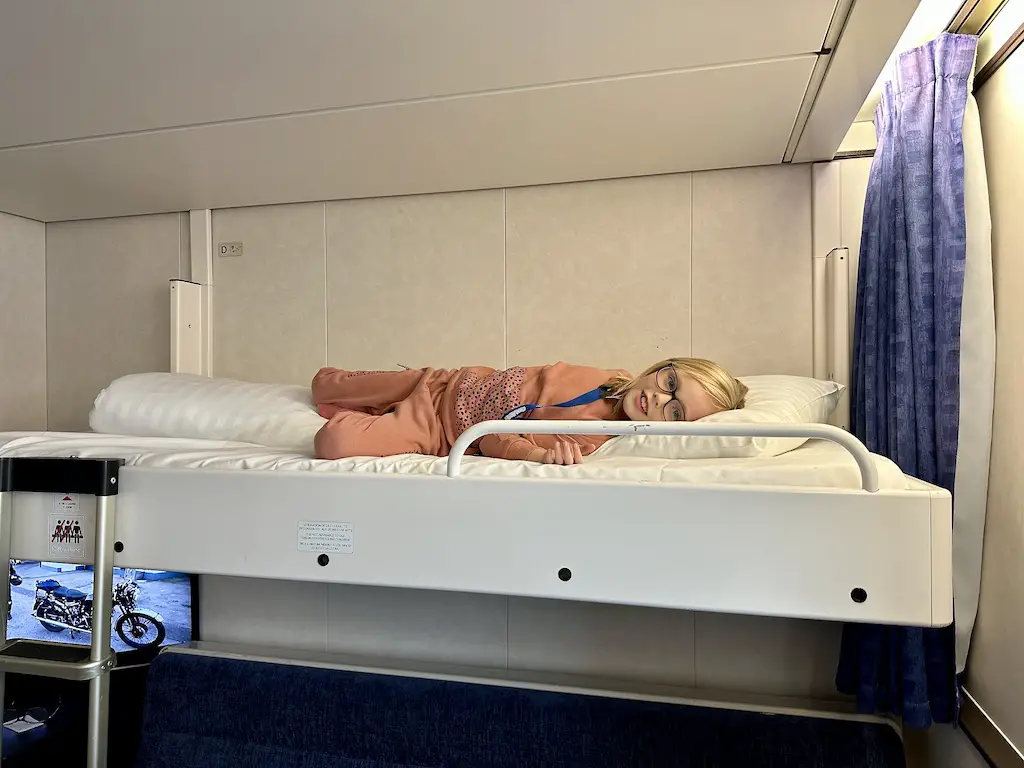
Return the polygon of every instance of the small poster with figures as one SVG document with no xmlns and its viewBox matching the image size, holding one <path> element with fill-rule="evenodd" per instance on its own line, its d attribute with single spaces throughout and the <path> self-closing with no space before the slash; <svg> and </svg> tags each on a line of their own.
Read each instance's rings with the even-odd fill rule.
<svg viewBox="0 0 1024 768">
<path fill-rule="evenodd" d="M 84 531 L 84 522 L 80 516 L 63 513 L 53 513 L 48 516 L 48 523 L 47 532 L 49 557 L 55 560 L 63 558 L 84 558 L 86 554 L 86 539 Z"/>
</svg>

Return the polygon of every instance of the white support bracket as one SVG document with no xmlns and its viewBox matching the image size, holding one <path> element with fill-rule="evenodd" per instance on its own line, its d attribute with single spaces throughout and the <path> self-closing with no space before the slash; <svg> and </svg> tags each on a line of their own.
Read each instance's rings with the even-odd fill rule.
<svg viewBox="0 0 1024 768">
<path fill-rule="evenodd" d="M 827 354 L 826 359 L 829 379 L 843 385 L 847 388 L 833 412 L 831 423 L 846 430 L 850 428 L 849 388 L 851 383 L 851 371 L 852 349 L 850 330 L 849 291 L 849 248 L 834 248 L 825 259 L 828 313 Z"/>
<path fill-rule="evenodd" d="M 812 170 L 813 211 L 812 276 L 812 369 L 814 378 L 831 380 L 849 388 L 852 356 L 852 342 L 850 330 L 849 249 L 838 244 L 842 243 L 841 171 L 838 163 L 816 163 Z M 840 400 L 830 420 L 832 424 L 846 430 L 850 429 L 849 408 L 849 389 Z"/>
<path fill-rule="evenodd" d="M 203 360 L 202 285 L 188 281 L 175 279 L 170 281 L 171 332 L 170 347 L 170 372 L 175 373 L 203 374 Z"/>
<path fill-rule="evenodd" d="M 191 272 L 192 282 L 198 286 L 199 296 L 199 368 L 193 372 L 206 376 L 213 376 L 213 264 L 212 217 L 210 209 L 189 210 Z M 172 346 L 172 360 L 175 354 Z"/>
</svg>

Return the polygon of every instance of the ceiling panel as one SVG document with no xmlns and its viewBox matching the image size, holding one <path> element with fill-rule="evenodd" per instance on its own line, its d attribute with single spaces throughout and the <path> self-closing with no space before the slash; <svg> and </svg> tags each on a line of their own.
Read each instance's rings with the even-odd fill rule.
<svg viewBox="0 0 1024 768">
<path fill-rule="evenodd" d="M 809 55 L 758 63 L 316 114 L 247 121 L 0 151 L 0 209 L 44 221 L 126 215 L 137 213 L 497 187 L 776 163 L 781 161 L 815 58 Z"/>
<path fill-rule="evenodd" d="M 127 0 L 37 0 L 4 3 L 0 37 L 0 147 L 365 104 L 398 101 L 778 57 L 818 50 L 832 15 L 836 0 L 304 0 L 177 0 L 170 2 Z"/>
<path fill-rule="evenodd" d="M 831 159 L 853 122 L 874 81 L 918 5 L 919 0 L 857 0 L 846 23 L 809 117 L 793 156 L 795 163 Z"/>
</svg>

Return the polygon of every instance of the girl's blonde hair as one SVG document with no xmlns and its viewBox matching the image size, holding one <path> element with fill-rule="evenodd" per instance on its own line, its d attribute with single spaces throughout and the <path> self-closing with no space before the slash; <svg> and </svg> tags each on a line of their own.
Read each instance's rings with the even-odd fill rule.
<svg viewBox="0 0 1024 768">
<path fill-rule="evenodd" d="M 615 418 L 621 417 L 623 412 L 623 396 L 641 379 L 670 365 L 681 373 L 693 378 L 708 394 L 714 403 L 724 410 L 740 409 L 744 407 L 748 388 L 716 363 L 705 359 L 689 358 L 668 358 L 653 365 L 639 375 L 631 378 L 623 374 L 612 377 L 605 385 L 609 390 L 606 397 L 615 401 L 613 414 Z"/>
</svg>

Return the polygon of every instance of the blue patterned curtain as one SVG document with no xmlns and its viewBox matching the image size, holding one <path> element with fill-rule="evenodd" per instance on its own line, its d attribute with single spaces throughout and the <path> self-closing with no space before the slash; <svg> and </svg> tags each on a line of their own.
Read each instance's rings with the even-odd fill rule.
<svg viewBox="0 0 1024 768">
<path fill-rule="evenodd" d="M 932 42 L 899 56 L 894 80 L 886 85 L 875 118 L 877 144 L 869 178 L 862 228 L 855 317 L 851 413 L 854 434 L 872 451 L 893 459 L 905 473 L 953 491 L 958 441 L 961 312 L 966 244 L 962 126 L 978 43 L 973 36 L 944 34 Z M 918 728 L 955 719 L 958 697 L 953 628 L 927 629 L 852 624 L 845 626 L 836 681 L 840 691 L 856 696 L 861 712 L 888 712 L 902 716 L 907 727 Z"/>
</svg>

